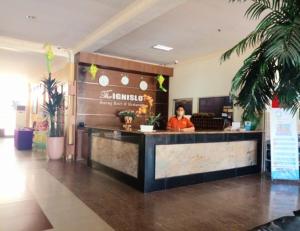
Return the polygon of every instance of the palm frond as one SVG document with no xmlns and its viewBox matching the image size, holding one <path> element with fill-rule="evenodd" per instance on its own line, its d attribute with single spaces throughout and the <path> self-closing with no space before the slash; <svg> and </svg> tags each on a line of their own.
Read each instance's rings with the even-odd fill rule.
<svg viewBox="0 0 300 231">
<path fill-rule="evenodd" d="M 238 55 L 240 55 L 244 53 L 248 48 L 253 48 L 264 41 L 265 40 L 270 36 L 270 32 L 269 32 L 274 26 L 274 22 L 280 22 L 284 20 L 284 16 L 281 12 L 275 11 L 268 14 L 259 22 L 254 31 L 253 31 L 247 36 L 243 39 L 237 44 L 233 47 L 224 53 L 221 57 L 221 62 L 223 62 L 230 58 L 232 54 L 234 52 Z"/>
<path fill-rule="evenodd" d="M 234 77 L 232 81 L 231 95 L 236 100 L 236 104 L 244 108 L 245 113 L 251 114 L 252 113 L 257 115 L 261 113 L 266 107 L 272 98 L 274 93 L 274 89 L 275 77 L 273 74 L 273 70 L 275 65 L 275 61 L 268 63 L 265 62 L 265 51 L 263 47 L 259 47 L 245 60 L 242 66 Z"/>
<path fill-rule="evenodd" d="M 49 135 L 52 136 L 59 136 L 61 135 L 61 131 L 60 126 L 56 121 L 57 114 L 62 105 L 63 99 L 63 93 L 58 93 L 57 88 L 58 82 L 54 79 L 51 77 L 51 73 L 49 73 L 49 76 L 41 81 L 45 91 L 46 94 L 47 92 L 48 97 L 47 101 L 45 103 L 42 107 L 44 112 L 49 116 L 50 124 L 50 128 Z"/>
<path fill-rule="evenodd" d="M 300 106 L 300 28 L 300 0 L 251 0 L 253 2 L 246 12 L 245 15 L 251 19 L 258 19 L 264 12 L 268 11 L 267 13 L 251 33 L 237 44 L 222 55 L 221 61 L 227 60 L 234 52 L 238 55 L 242 54 L 249 48 L 255 49 L 246 59 L 241 67 L 233 78 L 232 83 L 231 93 L 237 105 L 241 106 L 244 110 L 244 117 L 256 116 L 263 112 L 270 103 L 274 96 L 278 96 L 282 106 L 294 113 Z M 230 2 L 241 2 L 244 0 L 233 0 Z"/>
<path fill-rule="evenodd" d="M 282 66 L 283 67 L 279 70 L 279 74 L 281 77 L 279 81 L 278 88 L 277 88 L 275 93 L 278 97 L 281 105 L 281 107 L 291 110 L 292 113 L 295 113 L 300 106 L 300 72 L 298 67 L 290 68 L 286 69 L 286 67 Z"/>
</svg>

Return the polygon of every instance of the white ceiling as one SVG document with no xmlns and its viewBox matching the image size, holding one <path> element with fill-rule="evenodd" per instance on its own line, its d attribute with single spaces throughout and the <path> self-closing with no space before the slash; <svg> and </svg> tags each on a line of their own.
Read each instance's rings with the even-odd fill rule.
<svg viewBox="0 0 300 231">
<path fill-rule="evenodd" d="M 0 77 L 13 77 L 20 76 L 25 79 L 29 82 L 38 82 L 45 77 L 45 73 L 47 72 L 45 55 L 41 53 L 25 52 L 15 52 L 7 50 L 0 50 Z M 53 63 L 53 67 L 63 67 L 66 62 L 66 58 L 62 57 L 56 57 Z"/>
<path fill-rule="evenodd" d="M 5 43 L 0 45 L 0 76 L 9 76 L 20 75 L 26 77 L 31 81 L 35 82 L 42 78 L 46 72 L 45 55 L 33 48 L 33 52 L 27 51 L 34 47 L 43 49 L 43 43 L 49 43 L 60 47 L 71 48 L 88 34 L 93 32 L 97 27 L 115 15 L 127 5 L 134 1 L 132 0 L 53 0 L 49 1 L 41 0 L 28 0 L 24 1 L 16 0 L 1 0 L 0 15 L 1 15 L 0 26 L 0 36 L 3 36 Z M 68 62 L 68 58 L 56 56 L 53 65 L 54 69 L 61 67 Z M 37 18 L 33 20 L 25 19 L 28 14 Z M 7 51 L 8 37 L 13 39 Z M 30 42 L 35 42 L 37 45 L 26 45 Z M 19 44 L 13 40 L 14 39 L 19 39 Z M 26 47 L 22 52 L 22 46 Z M 13 47 L 15 43 L 17 47 Z"/>
<path fill-rule="evenodd" d="M 72 48 L 79 41 L 121 10 L 127 5 L 134 1 L 132 0 L 48 0 L 1 0 L 0 15 L 1 15 L 0 26 L 0 35 L 25 40 L 43 43 L 47 42 L 67 48 Z M 27 20 L 25 16 L 30 15 L 37 17 L 35 20 Z"/>
<path fill-rule="evenodd" d="M 181 61 L 197 56 L 204 55 L 217 51 L 228 49 L 250 32 L 255 26 L 255 22 L 249 20 L 244 17 L 244 13 L 249 5 L 249 3 L 231 3 L 227 0 L 189 0 L 183 4 L 171 10 L 165 14 L 140 27 L 134 31 L 104 47 L 98 50 L 98 52 L 158 63 L 165 64 L 173 63 L 175 59 Z M 151 49 L 154 44 L 161 44 L 173 47 L 175 49 L 169 52 Z M 221 28 L 221 32 L 217 31 Z"/>
<path fill-rule="evenodd" d="M 19 72 L 36 80 L 46 71 L 44 55 L 40 53 L 43 45 L 46 42 L 74 51 L 80 50 L 91 51 L 96 51 L 107 54 L 164 64 L 172 63 L 176 60 L 182 61 L 197 56 L 204 55 L 219 50 L 225 50 L 233 45 L 254 28 L 254 23 L 246 20 L 243 15 L 249 3 L 231 3 L 227 0 L 53 0 L 49 1 L 43 0 L 0 0 L 1 5 L 0 12 L 1 17 L 0 24 L 0 75 L 10 71 Z M 157 43 L 170 46 L 175 49 L 170 52 L 164 52 L 150 48 Z M 54 64 L 56 68 L 68 62 L 69 59 L 57 56 Z M 17 44 L 18 51 L 23 46 L 28 47 L 21 52 L 15 52 L 13 44 Z M 36 20 L 26 20 L 27 15 L 34 15 Z M 2 45 L 9 46 L 12 50 L 3 49 Z M 7 38 L 13 38 L 10 42 Z M 1 40 L 1 36 L 6 38 Z"/>
</svg>

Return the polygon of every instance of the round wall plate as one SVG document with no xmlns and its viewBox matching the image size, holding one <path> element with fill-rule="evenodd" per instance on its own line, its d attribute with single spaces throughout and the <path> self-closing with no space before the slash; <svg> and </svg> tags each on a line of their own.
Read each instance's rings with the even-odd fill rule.
<svg viewBox="0 0 300 231">
<path fill-rule="evenodd" d="M 99 78 L 99 84 L 104 87 L 107 86 L 108 86 L 109 82 L 109 78 L 105 75 L 101 75 Z"/>
<path fill-rule="evenodd" d="M 148 89 L 148 85 L 146 81 L 141 81 L 139 85 L 139 86 L 141 90 L 146 91 Z"/>
<path fill-rule="evenodd" d="M 129 84 L 129 80 L 128 76 L 124 75 L 121 79 L 121 83 L 124 85 L 128 85 Z"/>
</svg>

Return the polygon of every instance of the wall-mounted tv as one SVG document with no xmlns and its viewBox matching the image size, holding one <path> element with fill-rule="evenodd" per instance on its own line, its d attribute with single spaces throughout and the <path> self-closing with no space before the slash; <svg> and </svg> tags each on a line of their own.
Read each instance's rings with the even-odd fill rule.
<svg viewBox="0 0 300 231">
<path fill-rule="evenodd" d="M 204 113 L 214 113 L 216 117 L 221 117 L 223 110 L 224 106 L 232 107 L 233 105 L 231 98 L 228 96 L 220 96 L 216 97 L 207 97 L 199 98 L 199 106 L 198 108 L 199 112 Z"/>
</svg>

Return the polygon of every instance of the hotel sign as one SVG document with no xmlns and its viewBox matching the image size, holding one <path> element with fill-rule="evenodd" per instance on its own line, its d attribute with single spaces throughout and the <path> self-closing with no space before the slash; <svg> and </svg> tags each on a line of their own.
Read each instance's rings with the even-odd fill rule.
<svg viewBox="0 0 300 231">
<path fill-rule="evenodd" d="M 100 97 L 99 95 L 100 102 L 98 102 L 102 105 L 119 106 L 139 107 L 142 105 L 143 105 L 144 100 L 144 96 L 143 95 L 133 94 L 129 94 L 117 92 L 115 92 L 112 90 L 104 90 L 100 92 Z"/>
</svg>

